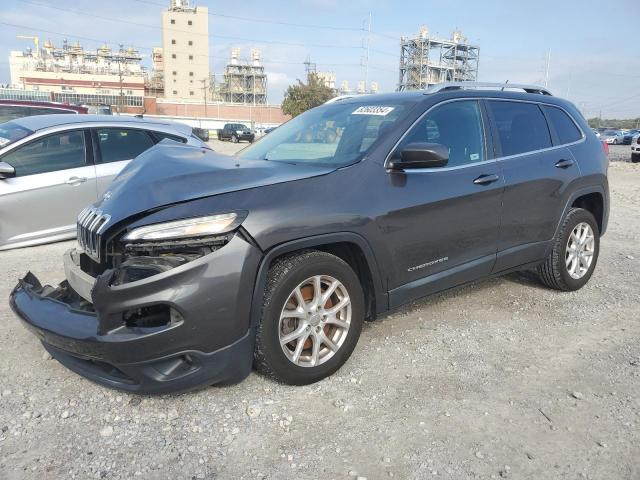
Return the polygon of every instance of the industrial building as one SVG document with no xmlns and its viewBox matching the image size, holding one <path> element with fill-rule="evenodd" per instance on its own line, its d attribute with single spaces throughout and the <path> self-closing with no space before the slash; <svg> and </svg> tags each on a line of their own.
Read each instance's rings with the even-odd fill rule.
<svg viewBox="0 0 640 480">
<path fill-rule="evenodd" d="M 435 84 L 448 81 L 473 81 L 477 80 L 479 61 L 479 47 L 469 44 L 466 38 L 458 31 L 453 32 L 451 39 L 441 39 L 430 35 L 427 27 L 422 27 L 418 36 L 414 38 L 401 38 L 398 91 L 424 89 Z"/>
<path fill-rule="evenodd" d="M 9 60 L 10 66 L 11 85 L 37 96 L 41 92 L 56 101 L 83 104 L 106 104 L 118 106 L 142 106 L 145 86 L 145 72 L 141 64 L 142 57 L 135 49 L 121 47 L 115 51 L 105 44 L 94 51 L 86 50 L 78 43 L 70 44 L 65 40 L 62 47 L 56 47 L 49 39 L 41 47 L 39 36 L 22 36 L 18 38 L 31 39 L 34 43 L 34 48 L 28 48 L 23 51 L 11 51 Z"/>
<path fill-rule="evenodd" d="M 369 87 L 367 87 L 364 80 L 358 81 L 355 90 L 351 88 L 348 80 L 342 80 L 339 89 L 336 85 L 336 74 L 333 72 L 314 72 L 326 86 L 334 90 L 337 94 L 341 95 L 364 94 L 373 94 L 378 93 L 379 87 L 378 82 L 374 81 L 370 82 Z"/>
<path fill-rule="evenodd" d="M 212 83 L 212 89 L 214 93 L 214 100 L 230 103 L 234 103 L 258 105 L 263 105 L 267 103 L 267 77 L 261 59 L 261 52 L 257 49 L 251 49 L 249 61 L 241 59 L 241 49 L 232 47 L 229 63 L 226 65 L 222 80 L 219 84 L 214 81 Z"/>
<path fill-rule="evenodd" d="M 162 51 L 155 49 L 153 54 L 161 56 L 161 62 L 154 61 L 154 68 L 162 70 L 154 70 L 154 77 L 162 76 L 164 83 L 164 97 L 168 99 L 194 100 L 203 98 L 206 93 L 206 86 L 209 80 L 209 60 L 208 9 L 204 7 L 191 7 L 188 0 L 171 0 L 169 9 L 162 12 Z"/>
</svg>

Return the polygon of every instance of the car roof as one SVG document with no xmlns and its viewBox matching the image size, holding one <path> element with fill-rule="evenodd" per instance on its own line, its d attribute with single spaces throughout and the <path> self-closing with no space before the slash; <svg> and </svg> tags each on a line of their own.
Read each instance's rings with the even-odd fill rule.
<svg viewBox="0 0 640 480">
<path fill-rule="evenodd" d="M 410 100 L 419 101 L 425 99 L 426 90 L 411 90 L 411 91 L 371 94 L 345 95 L 331 99 L 327 104 L 331 104 L 336 103 L 343 104 L 350 103 L 348 104 L 379 102 L 383 102 L 387 101 L 390 102 L 399 100 L 404 101 Z"/>
<path fill-rule="evenodd" d="M 477 98 L 524 101 L 543 103 L 557 106 L 580 113 L 572 103 L 562 98 L 546 94 L 521 92 L 509 90 L 502 91 L 498 90 L 455 89 L 432 92 L 425 90 L 416 90 L 388 93 L 347 96 L 334 102 L 323 104 L 325 105 L 348 104 L 356 105 L 363 104 L 398 103 L 433 104 L 452 99 Z"/>
<path fill-rule="evenodd" d="M 191 134 L 191 127 L 185 124 L 159 119 L 147 119 L 129 116 L 111 115 L 82 115 L 52 114 L 50 115 L 39 115 L 19 118 L 11 121 L 20 126 L 32 131 L 36 131 L 58 126 L 92 124 L 102 124 L 107 126 L 110 124 L 125 124 L 132 127 L 156 128 L 173 130 L 188 136 Z"/>
</svg>

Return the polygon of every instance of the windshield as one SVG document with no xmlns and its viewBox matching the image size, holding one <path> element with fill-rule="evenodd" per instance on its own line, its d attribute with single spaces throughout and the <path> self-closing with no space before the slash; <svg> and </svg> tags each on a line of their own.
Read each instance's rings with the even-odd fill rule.
<svg viewBox="0 0 640 480">
<path fill-rule="evenodd" d="M 29 135 L 33 132 L 11 121 L 0 124 L 0 148 L 7 146 Z"/>
<path fill-rule="evenodd" d="M 309 110 L 274 130 L 256 143 L 241 151 L 237 156 L 247 159 L 277 161 L 298 164 L 306 164 L 336 166 L 348 165 L 360 160 L 367 152 L 380 135 L 404 115 L 413 104 L 408 102 L 401 103 L 396 100 L 394 103 L 369 102 L 347 103 L 334 103 Z"/>
<path fill-rule="evenodd" d="M 604 133 L 604 135 L 607 135 L 614 136 L 618 134 L 618 131 L 616 130 L 605 130 Z"/>
</svg>

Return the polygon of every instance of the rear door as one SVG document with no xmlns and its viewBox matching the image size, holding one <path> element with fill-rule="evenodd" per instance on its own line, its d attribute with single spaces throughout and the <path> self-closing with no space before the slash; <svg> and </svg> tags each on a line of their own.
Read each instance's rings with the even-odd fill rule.
<svg viewBox="0 0 640 480">
<path fill-rule="evenodd" d="M 560 141 L 555 131 L 547 120 L 546 107 L 532 102 L 497 100 L 487 100 L 488 110 L 493 121 L 501 167 L 505 178 L 505 188 L 498 257 L 494 270 L 498 271 L 540 260 L 544 257 L 548 246 L 554 235 L 560 217 L 568 199 L 569 184 L 579 176 L 579 167 L 568 148 L 564 145 L 572 141 Z M 573 141 L 582 140 L 582 132 L 574 125 Z M 559 113 L 565 115 L 564 111 L 555 107 L 549 107 L 554 109 L 553 115 Z"/>
<path fill-rule="evenodd" d="M 155 142 L 151 134 L 147 130 L 115 127 L 93 129 L 93 137 L 96 148 L 96 169 L 98 196 L 104 193 L 115 176 L 134 158 L 153 146 Z"/>
<path fill-rule="evenodd" d="M 16 177 L 0 180 L 0 247 L 9 244 L 28 244 L 74 237 L 77 214 L 84 208 L 97 200 L 95 171 L 92 162 L 91 152 L 87 147 L 89 140 L 88 131 L 77 129 L 47 135 L 19 146 L 2 156 L 0 160 L 15 167 Z"/>
</svg>

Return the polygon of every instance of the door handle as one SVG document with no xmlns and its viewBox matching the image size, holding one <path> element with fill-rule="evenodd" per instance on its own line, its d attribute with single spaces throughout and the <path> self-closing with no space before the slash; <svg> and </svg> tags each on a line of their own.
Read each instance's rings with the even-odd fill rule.
<svg viewBox="0 0 640 480">
<path fill-rule="evenodd" d="M 87 181 L 87 177 L 81 177 L 73 176 L 71 177 L 65 181 L 66 184 L 71 185 L 78 185 Z"/>
<path fill-rule="evenodd" d="M 483 174 L 476 178 L 473 182 L 474 184 L 479 185 L 487 185 L 494 182 L 498 181 L 500 177 L 496 174 L 491 174 L 485 175 Z"/>
<path fill-rule="evenodd" d="M 565 169 L 575 164 L 574 160 L 570 159 L 560 159 L 555 165 L 556 168 L 560 168 Z"/>
</svg>

